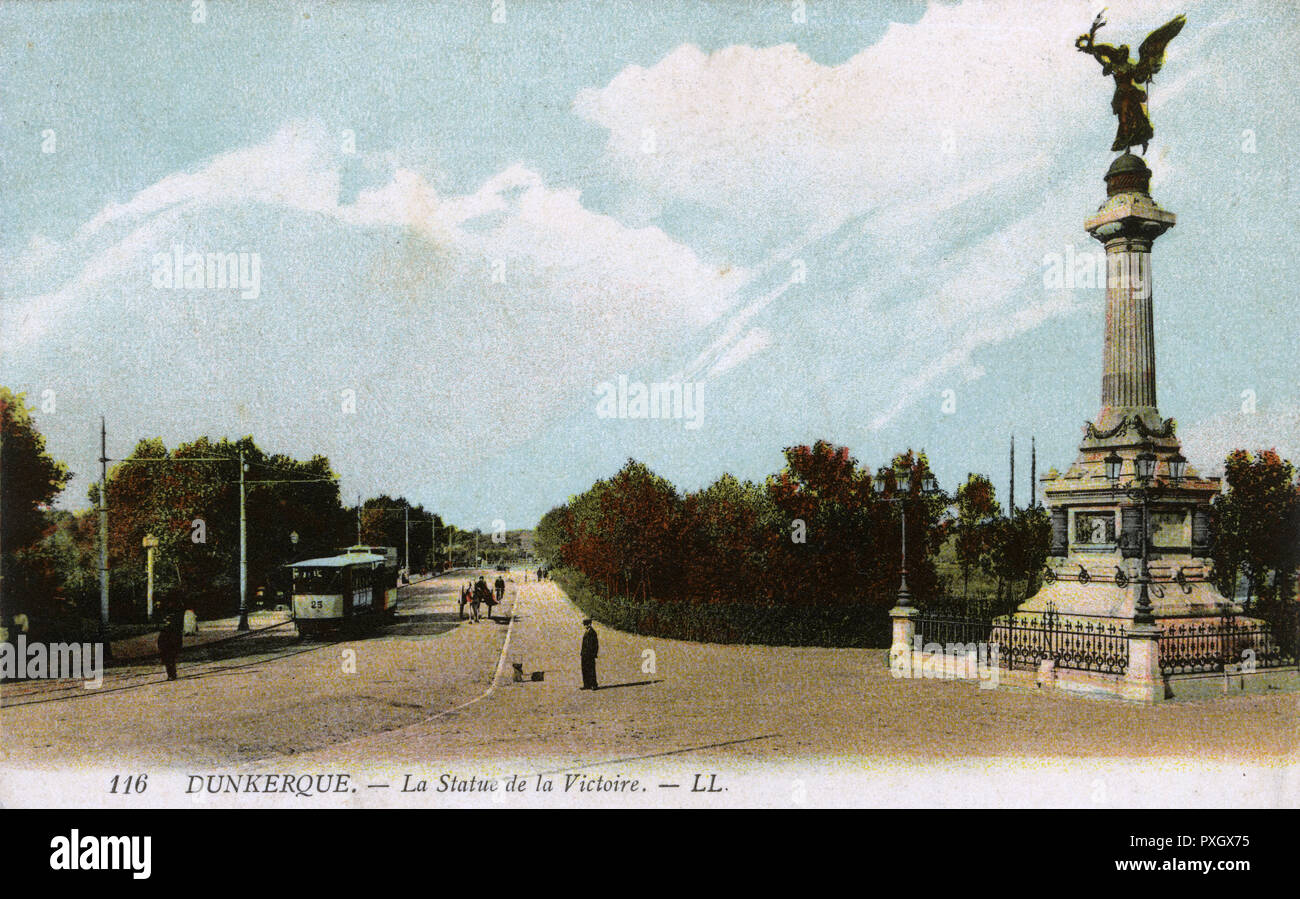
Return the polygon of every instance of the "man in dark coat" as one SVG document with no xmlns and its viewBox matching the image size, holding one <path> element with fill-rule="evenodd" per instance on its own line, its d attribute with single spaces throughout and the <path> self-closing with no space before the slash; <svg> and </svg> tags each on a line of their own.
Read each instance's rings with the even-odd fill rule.
<svg viewBox="0 0 1300 899">
<path fill-rule="evenodd" d="M 185 613 L 184 604 L 178 591 L 171 591 L 164 604 L 164 623 L 158 637 L 158 647 L 160 656 L 166 670 L 168 680 L 177 680 L 177 663 L 183 642 L 184 617 Z"/>
<path fill-rule="evenodd" d="M 506 587 L 506 583 L 502 576 L 498 575 L 495 581 L 494 585 L 497 603 L 501 603 L 503 601 Z"/>
<path fill-rule="evenodd" d="M 599 650 L 599 643 L 597 635 L 592 625 L 592 619 L 583 619 L 583 624 L 585 628 L 581 645 L 581 663 L 583 683 L 583 689 L 597 690 L 596 661 Z"/>
</svg>

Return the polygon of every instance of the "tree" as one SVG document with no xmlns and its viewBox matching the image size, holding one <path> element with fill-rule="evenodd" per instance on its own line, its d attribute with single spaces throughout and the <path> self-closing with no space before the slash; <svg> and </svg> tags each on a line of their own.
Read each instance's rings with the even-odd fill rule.
<svg viewBox="0 0 1300 899">
<path fill-rule="evenodd" d="M 114 618 L 141 613 L 145 562 L 142 539 L 148 534 L 159 540 L 155 555 L 155 590 L 179 586 L 200 615 L 229 614 L 237 608 L 239 591 L 239 461 L 241 450 L 246 466 L 245 502 L 249 600 L 286 585 L 287 561 L 332 554 L 338 547 L 352 543 L 351 518 L 340 504 L 338 485 L 327 459 L 319 455 L 305 461 L 264 453 L 251 439 L 213 441 L 203 437 L 169 452 L 159 439 L 140 440 L 130 456 L 110 469 L 108 479 L 110 568 L 113 572 L 114 600 L 127 608 L 111 613 Z M 296 547 L 290 540 L 291 532 L 300 535 Z"/>
<path fill-rule="evenodd" d="M 46 530 L 49 506 L 64 488 L 71 474 L 63 463 L 53 459 L 46 450 L 45 438 L 37 429 L 23 396 L 0 386 L 0 529 L 0 583 L 3 589 L 1 614 L 8 616 L 22 611 L 43 612 L 54 602 L 57 589 L 56 573 L 43 564 L 39 553 L 32 552 Z"/>
<path fill-rule="evenodd" d="M 788 538 L 778 509 L 765 489 L 749 481 L 742 482 L 729 474 L 725 474 L 705 490 L 686 496 L 683 508 L 685 546 L 683 552 L 683 592 L 696 601 L 765 603 L 773 599 L 772 581 L 768 574 L 768 560 L 775 555 L 775 542 Z"/>
<path fill-rule="evenodd" d="M 969 596 L 969 572 L 984 563 L 993 544 L 994 527 L 1002 512 L 996 499 L 993 485 L 987 476 L 971 473 L 964 484 L 959 487 L 956 496 L 956 517 L 954 525 L 954 548 L 963 578 L 963 596 Z"/>
<path fill-rule="evenodd" d="M 782 601 L 799 604 L 829 604 L 858 602 L 871 593 L 873 574 L 863 572 L 869 567 L 877 568 L 878 547 L 874 538 L 880 531 L 880 511 L 876 507 L 869 470 L 861 468 L 848 449 L 820 439 L 811 446 L 803 445 L 785 448 L 786 467 L 767 481 L 767 491 L 781 518 L 783 539 L 778 541 L 771 556 L 772 574 Z"/>
<path fill-rule="evenodd" d="M 1033 593 L 1037 574 L 1044 566 L 1050 546 L 1051 532 L 1050 518 L 1045 507 L 1036 506 L 1014 510 L 1011 516 L 995 519 L 991 529 L 991 540 L 985 564 L 987 570 L 998 578 L 998 599 L 1003 600 L 1003 586 L 1007 588 L 1006 599 L 1016 599 L 1014 585 L 1023 579 L 1026 591 L 1020 598 L 1026 598 Z"/>
<path fill-rule="evenodd" d="M 1244 575 L 1247 581 L 1247 603 L 1254 594 L 1265 601 L 1293 595 L 1296 568 L 1300 563 L 1300 488 L 1296 483 L 1296 469 L 1289 460 L 1283 460 L 1275 450 L 1263 450 L 1253 456 L 1241 448 L 1227 455 L 1225 466 L 1228 492 L 1214 503 L 1215 544 L 1214 559 L 1219 589 L 1227 595 L 1235 595 L 1238 575 Z"/>
</svg>

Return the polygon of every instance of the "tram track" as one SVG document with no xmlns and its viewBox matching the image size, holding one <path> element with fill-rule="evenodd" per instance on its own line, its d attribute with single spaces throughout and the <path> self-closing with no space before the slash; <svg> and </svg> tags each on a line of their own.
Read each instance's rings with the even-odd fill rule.
<svg viewBox="0 0 1300 899">
<path fill-rule="evenodd" d="M 146 670 L 125 670 L 105 672 L 105 682 L 100 687 L 88 689 L 81 679 L 51 685 L 50 681 L 27 681 L 35 688 L 15 691 L 12 687 L 0 688 L 0 710 L 94 697 L 168 683 L 167 678 L 152 665 Z M 315 640 L 309 645 L 303 645 L 303 637 L 294 638 L 291 644 L 279 650 L 268 649 L 264 657 L 227 664 L 220 664 L 235 656 L 182 663 L 176 681 L 195 680 L 267 664 L 329 648 L 353 639 L 355 635 L 347 634 L 334 639 Z M 293 618 L 285 621 L 191 647 L 184 651 L 194 654 L 221 652 L 237 641 L 243 641 L 255 637 L 264 637 L 268 632 L 294 625 Z M 401 592 L 431 579 L 423 579 L 399 588 L 399 603 L 408 597 Z M 123 667 L 131 669 L 145 668 L 143 663 Z M 141 662 L 148 662 L 152 657 L 147 657 Z"/>
</svg>

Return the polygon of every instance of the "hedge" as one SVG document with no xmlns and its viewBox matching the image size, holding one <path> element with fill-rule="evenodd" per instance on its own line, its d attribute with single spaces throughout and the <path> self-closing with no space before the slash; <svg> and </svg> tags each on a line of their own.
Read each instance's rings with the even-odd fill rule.
<svg viewBox="0 0 1300 899">
<path fill-rule="evenodd" d="M 606 596 L 580 572 L 569 569 L 553 570 L 553 578 L 586 615 L 614 629 L 640 635 L 708 643 L 871 648 L 888 648 L 891 638 L 891 623 L 886 612 L 891 603 L 834 607 L 807 607 L 721 603 L 715 604 L 633 599 L 621 596 Z"/>
</svg>

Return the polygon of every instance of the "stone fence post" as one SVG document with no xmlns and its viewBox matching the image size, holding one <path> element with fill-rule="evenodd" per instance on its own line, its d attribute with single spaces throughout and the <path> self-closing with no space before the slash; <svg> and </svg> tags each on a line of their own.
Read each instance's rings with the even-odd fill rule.
<svg viewBox="0 0 1300 899">
<path fill-rule="evenodd" d="M 900 672 L 910 673 L 912 666 L 911 657 L 916 630 L 915 619 L 920 615 L 915 607 L 894 607 L 889 612 L 892 622 L 892 635 L 889 659 L 890 670 L 896 673 Z"/>
<path fill-rule="evenodd" d="M 1157 624 L 1133 624 L 1128 631 L 1128 666 L 1121 692 L 1122 697 L 1128 700 L 1151 704 L 1162 701 L 1165 697 L 1164 683 L 1161 671 L 1159 650 L 1161 629 Z"/>
</svg>

